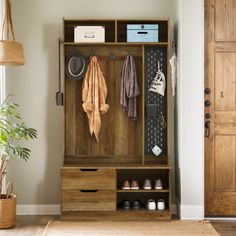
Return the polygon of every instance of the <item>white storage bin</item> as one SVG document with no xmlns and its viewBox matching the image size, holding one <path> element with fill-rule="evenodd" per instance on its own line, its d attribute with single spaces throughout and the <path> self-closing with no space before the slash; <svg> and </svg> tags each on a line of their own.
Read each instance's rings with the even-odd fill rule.
<svg viewBox="0 0 236 236">
<path fill-rule="evenodd" d="M 84 43 L 89 42 L 87 43 L 95 42 L 93 43 L 101 42 L 101 43 L 105 42 L 105 28 L 102 26 L 76 26 L 74 30 L 74 42 L 79 42 Z"/>
</svg>

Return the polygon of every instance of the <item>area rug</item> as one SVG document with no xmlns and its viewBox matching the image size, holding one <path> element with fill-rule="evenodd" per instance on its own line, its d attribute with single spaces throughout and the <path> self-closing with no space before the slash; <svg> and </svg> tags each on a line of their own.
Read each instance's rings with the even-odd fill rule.
<svg viewBox="0 0 236 236">
<path fill-rule="evenodd" d="M 219 235 L 208 221 L 177 221 L 163 222 L 104 222 L 75 222 L 53 221 L 49 221 L 45 229 L 43 236 L 167 236 L 217 236 Z"/>
</svg>

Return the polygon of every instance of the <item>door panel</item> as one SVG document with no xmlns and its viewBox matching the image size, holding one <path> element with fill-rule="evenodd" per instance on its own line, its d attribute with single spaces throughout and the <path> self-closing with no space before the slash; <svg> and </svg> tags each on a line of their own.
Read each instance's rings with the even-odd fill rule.
<svg viewBox="0 0 236 236">
<path fill-rule="evenodd" d="M 236 216 L 236 125 L 236 0 L 205 0 L 205 88 L 209 88 L 205 92 L 205 106 L 205 127 L 206 131 L 205 140 L 205 215 L 210 216 Z"/>
<path fill-rule="evenodd" d="M 236 63 L 236 54 L 234 53 L 216 53 L 215 56 L 215 109 L 218 110 L 226 111 L 235 110 L 236 106 L 236 98 L 235 100 L 236 94 L 235 86 L 236 80 L 235 75 L 236 67 L 235 69 Z"/>
<path fill-rule="evenodd" d="M 224 192 L 235 191 L 235 159 L 235 136 L 217 135 L 215 137 L 215 192 Z"/>
<path fill-rule="evenodd" d="M 235 13 L 236 9 L 236 1 L 234 0 L 215 0 L 215 33 L 216 41 L 235 41 L 236 39 L 236 17 Z"/>
</svg>

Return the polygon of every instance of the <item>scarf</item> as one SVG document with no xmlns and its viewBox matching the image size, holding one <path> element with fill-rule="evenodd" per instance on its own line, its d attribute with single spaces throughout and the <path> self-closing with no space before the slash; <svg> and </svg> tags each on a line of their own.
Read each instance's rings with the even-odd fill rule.
<svg viewBox="0 0 236 236">
<path fill-rule="evenodd" d="M 87 115 L 88 119 L 89 128 L 91 136 L 94 134 L 97 142 L 99 142 L 99 133 L 101 126 L 101 115 L 107 112 L 109 108 L 109 104 L 106 104 L 107 92 L 107 88 L 105 80 L 104 75 L 103 69 L 99 60 L 95 55 L 90 60 L 88 67 L 82 86 L 82 98 L 83 102 L 82 106 Z"/>
<path fill-rule="evenodd" d="M 137 119 L 137 97 L 139 94 L 139 89 L 135 64 L 133 57 L 131 55 L 127 55 L 125 59 L 123 66 L 121 80 L 120 102 L 121 107 L 128 112 L 128 117 L 132 119 Z"/>
</svg>

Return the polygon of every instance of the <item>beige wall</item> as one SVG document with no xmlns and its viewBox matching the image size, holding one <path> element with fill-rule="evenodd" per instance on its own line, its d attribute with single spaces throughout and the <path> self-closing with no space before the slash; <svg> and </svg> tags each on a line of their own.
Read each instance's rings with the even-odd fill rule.
<svg viewBox="0 0 236 236">
<path fill-rule="evenodd" d="M 13 179 L 18 197 L 18 204 L 58 204 L 60 197 L 60 168 L 63 162 L 63 108 L 55 106 L 55 95 L 57 87 L 57 63 L 58 59 L 57 48 L 57 43 L 58 31 L 61 27 L 62 17 L 71 18 L 86 18 L 90 19 L 109 18 L 113 19 L 132 18 L 142 19 L 143 18 L 149 18 L 170 17 L 172 26 L 175 18 L 175 0 L 99 0 L 100 1 L 91 0 L 12 0 L 13 13 L 16 38 L 23 43 L 25 52 L 26 61 L 26 65 L 22 67 L 13 67 L 7 70 L 7 90 L 6 95 L 10 93 L 15 95 L 15 101 L 22 106 L 20 109 L 26 122 L 38 130 L 39 136 L 37 141 L 31 141 L 27 144 L 32 151 L 32 157 L 28 163 L 21 161 L 12 162 L 8 174 L 8 179 Z"/>
</svg>

